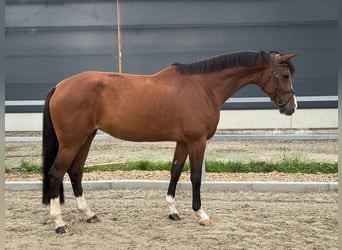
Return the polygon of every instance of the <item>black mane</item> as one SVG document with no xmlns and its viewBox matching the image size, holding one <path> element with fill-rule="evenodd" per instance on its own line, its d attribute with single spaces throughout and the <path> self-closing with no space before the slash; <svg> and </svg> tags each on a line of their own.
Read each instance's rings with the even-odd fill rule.
<svg viewBox="0 0 342 250">
<path fill-rule="evenodd" d="M 270 54 L 263 51 L 256 52 L 254 51 L 243 51 L 241 52 L 236 52 L 222 55 L 204 60 L 188 64 L 175 63 L 171 65 L 176 67 L 177 71 L 182 74 L 194 74 L 207 73 L 214 72 L 222 70 L 226 68 L 230 68 L 240 66 L 254 66 L 260 57 L 262 64 L 269 64 Z"/>
</svg>

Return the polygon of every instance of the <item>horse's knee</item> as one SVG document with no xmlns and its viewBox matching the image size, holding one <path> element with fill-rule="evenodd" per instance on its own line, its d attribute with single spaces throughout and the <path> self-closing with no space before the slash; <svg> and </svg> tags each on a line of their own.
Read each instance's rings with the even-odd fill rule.
<svg viewBox="0 0 342 250">
<path fill-rule="evenodd" d="M 192 168 L 190 178 L 191 182 L 199 182 L 201 181 L 202 173 L 201 169 L 199 169 L 193 170 Z"/>
</svg>

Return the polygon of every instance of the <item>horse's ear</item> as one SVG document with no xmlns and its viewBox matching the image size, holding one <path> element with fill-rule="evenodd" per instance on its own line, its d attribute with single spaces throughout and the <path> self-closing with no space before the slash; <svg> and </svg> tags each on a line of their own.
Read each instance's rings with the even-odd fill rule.
<svg viewBox="0 0 342 250">
<path fill-rule="evenodd" d="M 298 54 L 295 53 L 290 53 L 292 54 L 288 54 L 280 55 L 279 58 L 279 63 L 283 63 L 288 61 L 293 58 Z"/>
</svg>

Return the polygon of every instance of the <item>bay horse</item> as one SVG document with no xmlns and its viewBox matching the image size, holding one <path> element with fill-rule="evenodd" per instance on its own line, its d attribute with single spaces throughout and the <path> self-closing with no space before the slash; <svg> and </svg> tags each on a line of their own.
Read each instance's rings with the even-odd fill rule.
<svg viewBox="0 0 342 250">
<path fill-rule="evenodd" d="M 282 114 L 291 115 L 295 112 L 297 105 L 292 82 L 294 67 L 291 60 L 296 54 L 280 54 L 276 52 L 252 51 L 241 51 L 222 55 L 212 58 L 188 64 L 173 64 L 152 75 L 140 75 L 105 72 L 84 72 L 65 79 L 52 88 L 46 96 L 43 119 L 43 204 L 50 204 L 50 217 L 55 222 L 55 233 L 62 234 L 72 232 L 62 218 L 60 204 L 64 203 L 63 186 L 63 176 L 68 173 L 77 202 L 78 209 L 85 214 L 88 222 L 95 222 L 99 220 L 95 213 L 88 206 L 84 196 L 81 181 L 84 166 L 92 140 L 99 129 L 117 138 L 136 142 L 149 141 L 175 141 L 176 145 L 171 170 L 171 176 L 166 198 L 169 209 L 169 219 L 180 220 L 175 204 L 176 186 L 186 159 L 189 155 L 192 189 L 192 208 L 198 215 L 201 226 L 213 223 L 202 207 L 200 195 L 202 165 L 207 140 L 213 136 L 217 128 L 222 104 L 241 88 L 250 83 L 257 84 L 274 103 Z"/>
</svg>

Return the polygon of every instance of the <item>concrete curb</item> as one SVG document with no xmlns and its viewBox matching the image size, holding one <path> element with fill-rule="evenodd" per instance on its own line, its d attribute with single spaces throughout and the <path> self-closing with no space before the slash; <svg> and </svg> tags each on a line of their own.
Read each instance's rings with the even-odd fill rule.
<svg viewBox="0 0 342 250">
<path fill-rule="evenodd" d="M 207 181 L 202 183 L 202 191 L 243 191 L 266 192 L 338 192 L 338 182 L 288 182 L 266 181 L 217 181 L 213 182 Z M 136 189 L 159 190 L 166 190 L 168 187 L 169 181 L 145 180 L 103 180 L 101 181 L 83 181 L 83 186 L 84 190 L 97 190 L 120 189 Z M 42 182 L 40 181 L 27 182 L 19 181 L 14 181 L 12 182 L 5 182 L 5 190 L 10 191 L 18 191 L 41 190 L 42 186 Z M 191 190 L 191 182 L 179 182 L 177 188 L 180 190 Z M 70 191 L 71 189 L 71 185 L 69 181 L 64 183 L 65 190 Z"/>
</svg>

